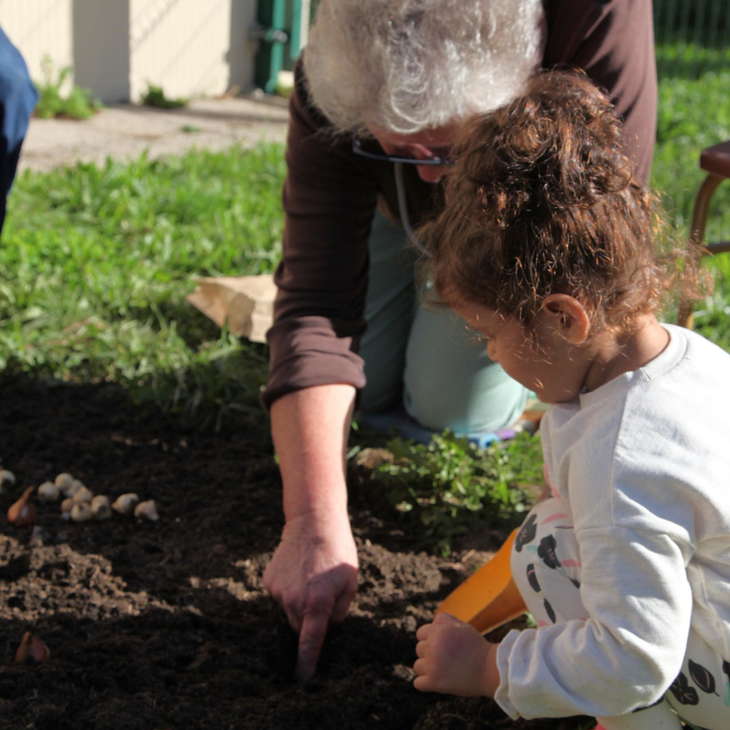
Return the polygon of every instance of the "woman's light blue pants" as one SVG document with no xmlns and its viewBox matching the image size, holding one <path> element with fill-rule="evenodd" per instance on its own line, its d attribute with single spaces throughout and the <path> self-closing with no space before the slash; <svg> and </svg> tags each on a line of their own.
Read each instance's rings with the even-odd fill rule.
<svg viewBox="0 0 730 730">
<path fill-rule="evenodd" d="M 408 245 L 403 229 L 378 213 L 373 221 L 369 245 L 370 263 L 366 315 L 368 328 L 361 342 L 360 353 L 364 358 L 367 383 L 360 396 L 359 407 L 364 412 L 381 412 L 404 407 L 408 414 L 422 426 L 437 431 L 447 428 L 459 435 L 494 431 L 515 422 L 524 408 L 529 393 L 487 357 L 484 344 L 475 341 L 460 318 L 448 309 L 435 307 L 424 300 L 414 273 L 416 254 Z"/>
</svg>

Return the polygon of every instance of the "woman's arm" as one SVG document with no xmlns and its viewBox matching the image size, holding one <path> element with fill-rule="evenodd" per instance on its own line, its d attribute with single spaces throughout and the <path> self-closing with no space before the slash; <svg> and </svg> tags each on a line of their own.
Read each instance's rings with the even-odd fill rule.
<svg viewBox="0 0 730 730">
<path fill-rule="evenodd" d="M 271 410 L 272 432 L 282 475 L 285 524 L 280 543 L 265 572 L 264 584 L 286 613 L 292 628 L 299 633 L 297 674 L 304 680 L 313 675 L 330 620 L 343 620 L 355 593 L 357 578 L 357 554 L 348 519 L 344 456 L 355 392 L 350 385 L 327 385 L 304 389 L 284 396 L 274 403 Z"/>
<path fill-rule="evenodd" d="M 357 557 L 348 517 L 344 457 L 356 389 L 364 384 L 362 361 L 356 352 L 356 343 L 365 326 L 363 310 L 367 280 L 367 238 L 375 205 L 376 185 L 353 157 L 349 143 L 328 134 L 327 121 L 310 103 L 300 62 L 296 74 L 296 88 L 291 100 L 284 205 L 286 216 L 282 261 L 276 273 L 277 293 L 274 324 L 268 334 L 270 350 L 269 381 L 262 398 L 271 409 L 272 432 L 282 475 L 285 522 L 281 541 L 265 573 L 264 584 L 285 611 L 293 628 L 300 634 L 298 673 L 303 679 L 312 676 L 330 620 L 343 619 L 356 589 Z"/>
</svg>

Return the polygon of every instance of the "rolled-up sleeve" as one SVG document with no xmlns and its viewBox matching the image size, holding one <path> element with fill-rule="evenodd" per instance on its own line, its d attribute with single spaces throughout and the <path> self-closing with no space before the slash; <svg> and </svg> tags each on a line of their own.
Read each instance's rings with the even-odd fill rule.
<svg viewBox="0 0 730 730">
<path fill-rule="evenodd" d="M 283 202 L 286 216 L 282 259 L 274 277 L 278 288 L 274 311 L 274 322 L 267 335 L 270 351 L 269 378 L 262 398 L 267 406 L 286 393 L 315 385 L 345 383 L 361 388 L 365 382 L 362 361 L 357 354 L 358 339 L 365 329 L 364 309 L 368 262 L 367 241 L 377 198 L 377 184 L 362 163 L 352 155 L 349 140 L 333 136 L 324 118 L 312 106 L 306 94 L 306 84 L 300 64 L 296 74 L 296 85 L 290 106 L 290 122 L 287 146 L 287 175 L 284 187 Z"/>
</svg>

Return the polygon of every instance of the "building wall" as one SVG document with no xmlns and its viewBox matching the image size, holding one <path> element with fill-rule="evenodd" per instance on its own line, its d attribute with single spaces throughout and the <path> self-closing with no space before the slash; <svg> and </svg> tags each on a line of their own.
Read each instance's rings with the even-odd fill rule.
<svg viewBox="0 0 730 730">
<path fill-rule="evenodd" d="M 129 0 L 71 0 L 74 80 L 77 85 L 89 89 L 103 101 L 110 103 L 130 100 L 130 65 L 133 59 L 130 54 L 129 33 Z M 24 0 L 32 5 L 44 0 Z"/>
<path fill-rule="evenodd" d="M 256 46 L 246 38 L 254 18 L 255 3 L 236 0 L 130 0 L 131 96 L 135 100 L 146 88 L 148 82 L 163 86 L 167 96 L 194 96 L 224 93 L 234 87 L 247 91 L 252 83 L 252 64 Z"/>
<path fill-rule="evenodd" d="M 56 72 L 67 65 L 73 67 L 73 79 L 76 84 L 88 88 L 104 102 L 137 101 L 149 83 L 161 86 L 167 96 L 211 96 L 233 91 L 249 91 L 253 85 L 253 72 L 256 43 L 248 38 L 255 16 L 256 0 L 0 0 L 0 21 L 5 31 L 24 55 L 34 79 L 43 79 L 43 58 L 49 56 Z"/>
<path fill-rule="evenodd" d="M 72 0 L 0 0 L 0 24 L 11 40 L 20 50 L 24 56 L 33 79 L 43 79 L 42 61 L 46 55 L 51 58 L 56 72 L 65 67 L 73 65 Z"/>
</svg>

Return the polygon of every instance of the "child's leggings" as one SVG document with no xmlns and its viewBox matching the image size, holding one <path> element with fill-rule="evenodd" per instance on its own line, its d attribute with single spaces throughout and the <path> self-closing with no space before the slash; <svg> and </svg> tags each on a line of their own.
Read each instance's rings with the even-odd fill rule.
<svg viewBox="0 0 730 730">
<path fill-rule="evenodd" d="M 578 592 L 581 570 L 576 540 L 568 512 L 559 498 L 551 498 L 536 504 L 526 519 L 512 552 L 511 563 L 514 580 L 538 626 L 589 617 Z M 677 716 L 694 725 L 709 730 L 728 730 L 730 726 L 730 677 L 726 673 L 730 665 L 692 630 L 681 672 L 661 701 L 653 706 L 622 716 L 597 718 L 606 730 L 675 730 L 682 727 Z M 545 563 L 537 553 L 541 543 L 554 549 L 542 553 L 555 555 L 558 559 Z"/>
</svg>

